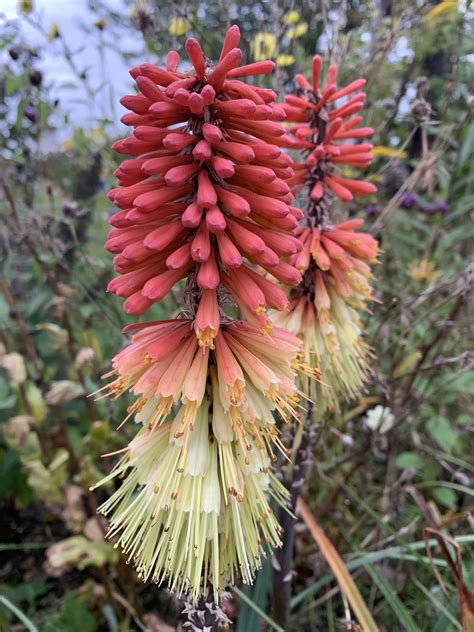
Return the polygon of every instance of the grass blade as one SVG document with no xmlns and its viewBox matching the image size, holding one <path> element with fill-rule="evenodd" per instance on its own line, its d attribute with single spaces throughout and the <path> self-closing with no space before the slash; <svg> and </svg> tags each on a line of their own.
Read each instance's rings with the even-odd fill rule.
<svg viewBox="0 0 474 632">
<path fill-rule="evenodd" d="M 346 566 L 349 571 L 353 571 L 363 566 L 380 560 L 389 558 L 427 564 L 430 565 L 430 560 L 426 557 L 417 555 L 415 556 L 405 553 L 408 551 L 416 551 L 425 548 L 425 543 L 421 540 L 401 546 L 394 546 L 378 551 L 374 551 L 363 554 L 359 557 L 346 563 Z M 334 577 L 333 573 L 328 573 L 302 591 L 291 600 L 291 610 L 296 607 L 333 581 Z M 460 543 L 474 543 L 474 535 L 464 535 L 453 538 Z M 433 562 L 440 567 L 446 568 L 447 564 L 444 560 L 437 558 L 433 558 Z M 430 547 L 434 547 L 438 544 L 435 539 L 431 539 L 427 542 Z"/>
<path fill-rule="evenodd" d="M 267 604 L 269 595 L 271 590 L 271 563 L 266 559 L 257 575 L 255 582 L 253 586 L 245 586 L 242 591 L 251 599 L 252 603 L 264 611 Z M 237 626 L 237 632 L 247 632 L 250 630 L 259 630 L 261 627 L 261 617 L 253 607 L 243 603 L 240 608 Z"/>
<path fill-rule="evenodd" d="M 420 589 L 431 602 L 435 608 L 441 612 L 444 616 L 453 626 L 457 630 L 462 631 L 462 627 L 458 620 L 457 621 L 452 614 L 426 587 L 415 579 L 414 582 L 416 586 Z"/>
<path fill-rule="evenodd" d="M 28 617 L 3 595 L 0 595 L 0 605 L 4 606 L 13 613 L 29 632 L 38 632 L 38 628 L 34 625 Z"/>
<path fill-rule="evenodd" d="M 238 587 L 233 587 L 232 590 L 238 597 L 257 613 L 264 620 L 277 632 L 285 632 L 285 630 L 280 626 L 268 615 L 258 606 L 242 591 Z"/>
<path fill-rule="evenodd" d="M 322 553 L 335 576 L 342 591 L 348 600 L 359 623 L 365 632 L 379 632 L 379 629 L 364 601 L 359 591 L 341 558 L 332 544 L 316 521 L 303 500 L 299 497 L 297 506 L 312 536 Z"/>
<path fill-rule="evenodd" d="M 396 615 L 399 621 L 407 632 L 422 632 L 416 624 L 412 617 L 399 598 L 394 589 L 375 568 L 368 564 L 364 566 L 364 567 L 371 577 L 375 584 L 382 594 Z"/>
</svg>

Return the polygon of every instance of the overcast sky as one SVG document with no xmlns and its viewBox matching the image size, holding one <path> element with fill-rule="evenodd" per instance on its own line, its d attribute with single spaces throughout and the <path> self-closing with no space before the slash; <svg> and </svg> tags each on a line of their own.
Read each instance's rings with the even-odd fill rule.
<svg viewBox="0 0 474 632">
<path fill-rule="evenodd" d="M 105 72 L 108 79 L 113 75 L 113 80 L 106 89 L 100 91 L 97 96 L 97 105 L 92 110 L 91 101 L 82 85 L 75 89 L 70 86 L 78 81 L 62 54 L 60 42 L 47 43 L 44 37 L 18 14 L 18 0 L 0 0 L 0 14 L 5 15 L 0 21 L 0 29 L 4 19 L 19 19 L 25 43 L 40 47 L 42 52 L 36 67 L 43 71 L 46 84 L 51 86 L 51 97 L 60 99 L 60 110 L 71 114 L 71 122 L 86 126 L 102 115 L 111 115 L 110 101 L 114 101 L 116 108 L 116 119 L 126 111 L 117 103 L 121 96 L 132 91 L 132 80 L 128 73 L 130 63 L 126 63 L 113 49 L 111 45 L 105 45 Z M 90 85 L 96 90 L 103 82 L 103 74 L 98 49 L 99 35 L 96 29 L 92 27 L 93 32 L 88 36 L 80 26 L 84 25 L 90 27 L 100 16 L 89 10 L 87 0 L 34 0 L 35 18 L 37 15 L 47 32 L 52 24 L 57 24 L 62 34 L 73 52 L 81 51 L 74 57 L 79 70 L 87 69 Z M 140 53 L 143 48 L 140 34 L 132 29 L 121 29 L 119 45 L 121 49 L 131 53 Z M 127 13 L 121 0 L 107 0 L 108 7 Z M 110 44 L 118 35 L 107 30 L 103 32 L 104 41 Z M 108 92 L 110 85 L 113 93 Z"/>
</svg>

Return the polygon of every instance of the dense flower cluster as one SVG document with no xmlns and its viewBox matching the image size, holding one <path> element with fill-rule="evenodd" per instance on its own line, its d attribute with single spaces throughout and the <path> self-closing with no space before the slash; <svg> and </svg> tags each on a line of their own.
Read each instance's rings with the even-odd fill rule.
<svg viewBox="0 0 474 632">
<path fill-rule="evenodd" d="M 242 321 L 235 321 L 221 328 L 214 341 L 215 351 L 199 348 L 191 320 L 181 319 L 147 324 L 133 336 L 131 344 L 114 358 L 114 379 L 107 387 L 115 397 L 130 389 L 137 398 L 129 412 L 143 427 L 110 477 L 127 475 L 120 488 L 101 508 L 106 513 L 112 512 L 112 534 L 119 534 L 118 541 L 125 553 L 136 560 L 139 574 L 158 582 L 166 580 L 171 590 L 196 596 L 209 579 L 217 595 L 240 572 L 245 582 L 251 582 L 267 545 L 273 547 L 280 544 L 280 528 L 269 506 L 268 493 L 281 503 L 287 492 L 270 471 L 274 446 L 281 448 L 273 412 L 276 408 L 283 417 L 296 416 L 297 395 L 294 385 L 294 358 L 300 347 L 298 339 L 284 330 L 275 327 L 270 335 L 263 336 L 257 328 Z"/>
<path fill-rule="evenodd" d="M 257 264 L 285 284 L 296 285 L 300 280 L 299 272 L 280 259 L 298 251 L 300 244 L 290 233 L 302 216 L 300 209 L 291 205 L 294 198 L 286 181 L 292 176 L 291 159 L 278 145 L 285 132 L 280 122 L 285 116 L 282 106 L 274 104 L 275 95 L 272 91 L 246 85 L 238 77 L 267 73 L 274 68 L 273 62 L 262 61 L 239 68 L 243 53 L 236 47 L 239 40 L 238 27 L 232 27 L 227 34 L 219 63 L 209 69 L 198 41 L 189 38 L 185 47 L 193 65 L 192 71 L 178 72 L 179 56 L 174 50 L 167 56 L 167 70 L 146 64 L 131 70 L 140 94 L 124 97 L 120 102 L 132 112 L 121 119 L 134 128 L 133 136 L 115 143 L 114 150 L 137 157 L 123 162 L 115 173 L 121 187 L 110 192 L 109 197 L 121 210 L 114 217 L 106 247 L 115 255 L 115 269 L 121 276 L 111 282 L 108 289 L 125 298 L 125 310 L 131 314 L 141 314 L 163 298 L 180 279 L 193 276 L 200 291 L 201 319 L 210 323 L 202 337 L 202 343 L 209 346 L 218 329 L 218 286 L 229 292 L 247 319 L 263 326 L 268 325 L 264 313 L 267 307 L 282 309 L 287 303 L 284 293 L 267 282 L 262 274 L 248 264 Z"/>
<path fill-rule="evenodd" d="M 286 115 L 272 91 L 245 84 L 239 78 L 272 71 L 274 63 L 265 61 L 239 67 L 243 53 L 238 49 L 239 31 L 235 26 L 228 31 L 218 63 L 214 67 L 205 58 L 198 42 L 191 37 L 185 45 L 192 67 L 182 72 L 180 58 L 174 50 L 168 54 L 166 69 L 146 64 L 131 70 L 140 93 L 122 98 L 122 104 L 131 111 L 121 120 L 134 128 L 132 136 L 113 145 L 116 151 L 133 156 L 117 168 L 118 187 L 109 196 L 120 209 L 114 216 L 106 247 L 116 255 L 114 263 L 119 276 L 107 288 L 125 299 L 124 309 L 131 314 L 142 314 L 167 295 L 178 281 L 186 279 L 184 311 L 180 319 L 132 325 L 132 343 L 115 357 L 106 392 L 115 397 L 129 390 L 137 397 L 128 414 L 143 426 L 109 478 L 125 478 L 121 486 L 100 509 L 111 516 L 111 531 L 144 578 L 166 583 L 172 590 L 196 597 L 212 586 L 215 596 L 238 574 L 249 583 L 267 550 L 280 544 L 280 528 L 269 506 L 268 495 L 283 504 L 287 492 L 269 470 L 277 449 L 283 451 L 274 413 L 288 421 L 299 414 L 298 391 L 295 385 L 296 371 L 316 374 L 298 360 L 302 341 L 285 330 L 271 327 L 266 308 L 281 310 L 289 305 L 285 293 L 265 276 L 264 270 L 283 284 L 297 285 L 302 274 L 287 260 L 302 250 L 301 240 L 291 234 L 303 213 L 292 205 L 294 198 L 287 181 L 293 174 L 290 157 L 279 148 L 287 142 L 280 121 Z M 232 320 L 225 307 L 234 302 L 244 320 Z"/>
<path fill-rule="evenodd" d="M 307 185 L 310 189 L 310 199 L 315 202 L 321 200 L 328 189 L 344 202 L 351 201 L 353 197 L 366 195 L 376 192 L 376 187 L 371 183 L 342 176 L 338 170 L 339 165 L 364 168 L 370 165 L 372 145 L 368 143 L 355 144 L 351 141 L 365 139 L 373 133 L 373 128 L 358 126 L 362 121 L 362 116 L 355 116 L 363 107 L 366 94 L 358 91 L 365 85 L 365 79 L 358 79 L 341 89 L 336 88 L 337 66 L 333 63 L 329 69 L 327 84 L 320 91 L 319 86 L 321 59 L 317 54 L 313 59 L 313 80 L 311 85 L 303 75 L 296 75 L 295 80 L 299 88 L 296 94 L 286 96 L 284 108 L 288 122 L 297 123 L 288 129 L 294 138 L 292 146 L 301 150 L 305 158 L 303 162 L 294 164 L 295 175 L 289 180 L 297 192 Z M 335 102 L 349 96 L 353 95 L 337 107 Z"/>
<path fill-rule="evenodd" d="M 337 66 L 330 65 L 327 84 L 319 90 L 321 59 L 316 55 L 313 60 L 313 80 L 311 85 L 302 75 L 296 75 L 297 93 L 286 97 L 285 111 L 288 120 L 296 124 L 289 128 L 293 147 L 300 151 L 305 160 L 293 165 L 296 174 L 289 180 L 295 193 L 308 191 L 307 201 L 304 205 L 305 218 L 296 232 L 303 246 L 302 251 L 289 257 L 288 261 L 303 274 L 303 282 L 291 294 L 289 311 L 275 316 L 275 322 L 299 335 L 304 341 L 306 360 L 321 370 L 321 383 L 303 384 L 316 400 L 320 412 L 327 410 L 338 411 L 340 395 L 351 399 L 359 392 L 367 372 L 368 347 L 363 340 L 359 313 L 372 298 L 369 282 L 372 276 L 369 264 L 376 261 L 378 250 L 377 241 L 368 234 L 357 232 L 363 224 L 362 220 L 355 219 L 333 226 L 329 211 L 332 195 L 346 203 L 354 197 L 373 193 L 376 189 L 372 183 L 347 177 L 340 172 L 341 166 L 364 168 L 370 164 L 372 144 L 353 142 L 363 140 L 372 133 L 373 129 L 359 126 L 362 120 L 358 113 L 363 106 L 365 94 L 359 91 L 366 81 L 359 78 L 340 90 L 336 86 Z M 341 104 L 334 103 L 343 99 Z"/>
</svg>

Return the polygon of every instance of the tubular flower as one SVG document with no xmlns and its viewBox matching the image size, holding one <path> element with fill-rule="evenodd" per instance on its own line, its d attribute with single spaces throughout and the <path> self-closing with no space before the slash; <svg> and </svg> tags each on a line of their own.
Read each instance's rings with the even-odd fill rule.
<svg viewBox="0 0 474 632">
<path fill-rule="evenodd" d="M 232 26 L 226 37 L 220 60 L 215 67 L 209 67 L 197 40 L 187 39 L 186 50 L 193 65 L 188 72 L 178 72 L 179 56 L 174 50 L 168 54 L 166 70 L 147 64 L 131 69 L 140 93 L 122 98 L 121 103 L 131 111 L 121 120 L 135 129 L 132 136 L 114 143 L 114 150 L 135 157 L 123 162 L 115 172 L 121 187 L 111 191 L 108 196 L 121 209 L 111 219 L 112 227 L 105 247 L 115 255 L 114 266 L 120 276 L 112 280 L 107 289 L 126 299 L 124 309 L 129 314 L 142 314 L 156 302 L 161 301 L 180 279 L 193 277 L 207 304 L 214 312 L 219 288 L 231 294 L 248 319 L 264 328 L 270 327 L 264 313 L 268 307 L 280 309 L 287 305 L 278 287 L 270 288 L 263 276 L 251 266 L 257 264 L 285 284 L 296 285 L 301 280 L 300 273 L 280 259 L 298 251 L 302 246 L 289 232 L 296 227 L 301 212 L 291 205 L 294 199 L 286 180 L 293 175 L 290 157 L 278 147 L 285 131 L 279 121 L 285 116 L 282 106 L 274 104 L 275 93 L 245 84 L 238 78 L 270 72 L 275 66 L 270 60 L 239 67 L 242 55 L 238 47 L 239 29 Z M 206 327 L 200 342 L 210 347 L 217 329 Z"/>
<path fill-rule="evenodd" d="M 303 340 L 304 360 L 309 365 L 319 367 L 322 381 L 309 383 L 304 376 L 303 386 L 318 403 L 320 410 L 339 411 L 339 396 L 351 399 L 358 394 L 368 373 L 367 359 L 371 352 L 364 341 L 359 311 L 367 311 L 367 302 L 373 299 L 370 283 L 372 275 L 369 263 L 376 263 L 378 251 L 377 241 L 369 234 L 356 232 L 363 224 L 363 220 L 354 219 L 324 230 L 302 227 L 297 230 L 303 245 L 303 251 L 291 259 L 304 275 L 303 284 L 292 292 L 289 311 L 275 315 L 274 322 L 301 336 Z"/>
<path fill-rule="evenodd" d="M 373 129 L 368 127 L 358 127 L 362 120 L 357 114 L 363 107 L 366 94 L 358 91 L 365 85 L 365 79 L 357 79 L 341 89 L 336 88 L 337 66 L 333 63 L 329 69 L 327 84 L 321 90 L 319 86 L 320 82 L 321 58 L 317 54 L 313 59 L 313 75 L 311 84 L 300 74 L 296 75 L 295 80 L 298 86 L 297 93 L 285 96 L 286 103 L 283 107 L 287 115 L 287 120 L 296 124 L 287 128 L 293 139 L 293 146 L 303 153 L 304 161 L 293 165 L 295 175 L 289 180 L 295 193 L 305 187 L 309 187 L 310 199 L 317 204 L 328 190 L 345 203 L 358 196 L 368 195 L 376 191 L 376 187 L 371 183 L 341 176 L 340 170 L 341 166 L 364 168 L 368 166 L 372 159 L 371 151 L 373 146 L 367 142 L 355 144 L 351 141 L 365 139 L 371 136 Z M 343 103 L 335 104 L 343 98 Z"/>
<path fill-rule="evenodd" d="M 280 121 L 285 115 L 273 92 L 244 84 L 239 78 L 270 72 L 275 64 L 265 61 L 238 67 L 243 53 L 238 49 L 239 31 L 235 26 L 228 30 L 218 64 L 210 65 L 196 40 L 188 39 L 185 48 L 193 66 L 184 73 L 177 70 L 181 58 L 173 51 L 168 54 L 165 69 L 146 64 L 131 70 L 140 93 L 121 100 L 131 112 L 121 120 L 135 129 L 132 136 L 113 145 L 117 151 L 133 156 L 116 170 L 119 186 L 109 196 L 120 209 L 113 217 L 107 247 L 115 256 L 116 277 L 107 289 L 126 299 L 124 307 L 129 314 L 142 314 L 164 297 L 179 280 L 187 280 L 183 296 L 187 308 L 178 319 L 132 325 L 125 330 L 134 332 L 131 343 L 114 358 L 109 384 L 102 389 L 114 398 L 130 390 L 136 398 L 123 423 L 133 416 L 142 427 L 111 474 L 101 484 L 115 478 L 124 479 L 119 489 L 100 508 L 111 519 L 111 533 L 144 579 L 167 583 L 170 589 L 196 597 L 212 587 L 215 597 L 238 575 L 250 583 L 266 551 L 280 544 L 280 527 L 269 506 L 269 496 L 281 504 L 286 502 L 286 491 L 271 472 L 276 450 L 284 451 L 276 424 L 275 412 L 286 422 L 299 417 L 299 392 L 295 384 L 296 372 L 316 375 L 301 359 L 301 340 L 284 329 L 272 328 L 265 311 L 287 309 L 287 295 L 261 272 L 266 271 L 283 284 L 297 285 L 302 275 L 287 259 L 303 250 L 302 242 L 292 233 L 302 215 L 286 182 L 293 175 L 291 160 L 279 147 L 287 144 Z M 232 301 L 245 320 L 232 320 L 225 309 Z"/>
<path fill-rule="evenodd" d="M 101 506 L 101 512 L 111 515 L 111 531 L 126 555 L 135 560 L 140 576 L 160 583 L 166 581 L 171 590 L 196 597 L 212 583 L 216 598 L 221 590 L 239 574 L 249 584 L 267 551 L 280 544 L 280 528 L 269 505 L 268 494 L 283 504 L 287 493 L 269 469 L 274 459 L 273 446 L 282 448 L 274 415 L 276 411 L 286 419 L 297 416 L 298 393 L 294 384 L 296 363 L 295 357 L 301 346 L 300 339 L 276 326 L 270 335 L 263 336 L 257 328 L 239 320 L 222 326 L 215 340 L 214 351 L 200 349 L 190 320 L 181 319 L 134 326 L 143 328 L 133 335 L 131 344 L 114 358 L 112 374 L 115 378 L 106 388 L 115 397 L 130 389 L 137 399 L 128 412 L 143 426 L 114 470 L 100 485 L 114 478 L 126 478 L 117 492 Z"/>
</svg>

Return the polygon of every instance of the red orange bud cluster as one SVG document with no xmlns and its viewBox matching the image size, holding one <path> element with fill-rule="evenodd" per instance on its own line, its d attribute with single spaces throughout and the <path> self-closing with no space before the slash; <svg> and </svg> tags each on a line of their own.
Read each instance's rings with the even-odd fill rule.
<svg viewBox="0 0 474 632">
<path fill-rule="evenodd" d="M 304 156 L 304 161 L 293 165 L 296 174 L 289 180 L 295 193 L 306 186 L 310 187 L 310 199 L 316 202 L 322 199 L 328 189 L 342 201 L 347 202 L 358 196 L 368 195 L 376 191 L 376 187 L 371 183 L 342 176 L 339 170 L 340 166 L 363 168 L 367 167 L 372 159 L 371 151 L 373 147 L 370 143 L 353 144 L 352 141 L 368 138 L 374 132 L 370 127 L 358 127 L 363 117 L 356 115 L 363 107 L 366 94 L 358 91 L 365 85 L 365 79 L 357 79 L 341 89 L 336 88 L 337 67 L 334 63 L 330 66 L 326 85 L 320 89 L 321 58 L 317 54 L 313 59 L 313 75 L 311 84 L 300 74 L 296 75 L 295 80 L 298 87 L 296 93 L 286 96 L 284 108 L 287 116 L 286 120 L 296 124 L 288 129 L 293 138 L 293 147 L 301 150 Z M 344 98 L 343 103 L 335 104 Z"/>
<path fill-rule="evenodd" d="M 314 272 L 315 276 L 314 280 L 315 298 L 316 303 L 324 303 L 326 294 L 325 284 L 330 284 L 345 301 L 352 301 L 356 307 L 365 307 L 362 303 L 354 299 L 359 293 L 366 300 L 371 300 L 371 289 L 367 282 L 372 276 L 369 264 L 377 262 L 378 248 L 378 243 L 370 234 L 356 232 L 364 223 L 362 219 L 353 219 L 325 229 L 301 227 L 297 229 L 297 233 L 303 245 L 302 251 L 290 258 L 290 262 L 302 273 L 307 272 L 313 259 L 315 265 Z M 327 275 L 325 282 L 323 274 Z"/>
<path fill-rule="evenodd" d="M 264 278 L 251 264 L 257 264 L 285 284 L 296 285 L 302 280 L 296 269 L 281 260 L 301 250 L 301 243 L 290 234 L 303 214 L 292 205 L 294 198 L 287 181 L 293 175 L 291 158 L 278 147 L 284 140 L 284 129 L 280 122 L 285 116 L 284 108 L 274 103 L 276 95 L 272 91 L 245 84 L 238 78 L 270 72 L 274 62 L 259 62 L 238 68 L 243 55 L 237 47 L 240 31 L 234 26 L 228 31 L 219 61 L 215 67 L 209 66 L 197 41 L 191 37 L 185 45 L 193 68 L 179 72 L 180 59 L 175 50 L 168 54 L 166 70 L 146 63 L 131 70 L 140 93 L 122 98 L 122 104 L 132 112 L 121 119 L 134 129 L 132 136 L 114 143 L 115 151 L 136 157 L 122 163 L 115 173 L 121 187 L 110 192 L 109 197 L 121 210 L 114 215 L 106 248 L 116 255 L 113 266 L 121 276 L 110 282 L 108 289 L 126 299 L 124 307 L 129 314 L 142 314 L 155 303 L 162 300 L 180 279 L 191 278 L 201 292 L 198 302 L 196 330 L 203 344 L 210 345 L 219 327 L 218 288 L 229 292 L 247 319 L 264 328 L 269 325 L 264 313 L 267 307 L 282 309 L 287 303 L 283 292 Z"/>
</svg>

